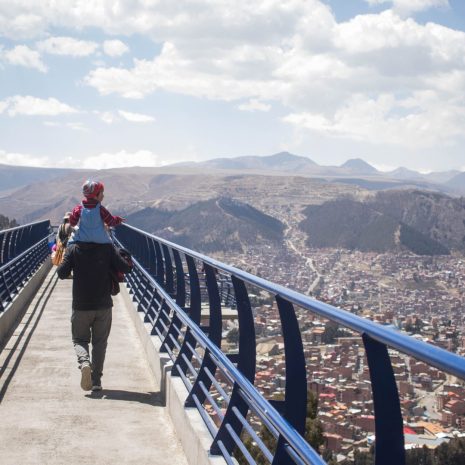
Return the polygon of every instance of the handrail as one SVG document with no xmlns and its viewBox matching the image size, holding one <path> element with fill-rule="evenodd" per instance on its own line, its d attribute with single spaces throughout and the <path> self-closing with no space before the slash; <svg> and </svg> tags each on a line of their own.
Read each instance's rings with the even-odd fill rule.
<svg viewBox="0 0 465 465">
<path fill-rule="evenodd" d="M 176 309 L 177 314 L 180 319 L 190 330 L 202 347 L 210 351 L 210 356 L 213 356 L 219 368 L 230 374 L 240 387 L 248 398 L 250 402 L 256 405 L 256 410 L 267 413 L 269 418 L 278 431 L 288 440 L 290 445 L 298 452 L 300 457 L 307 463 L 312 464 L 326 464 L 321 458 L 283 417 L 279 413 L 271 404 L 264 399 L 255 387 L 234 365 L 217 346 L 213 343 L 193 320 L 188 315 L 183 309 L 176 305 L 175 301 L 162 289 L 157 290 L 161 297 Z M 146 278 L 156 287 L 157 283 L 140 264 L 136 259 L 133 259 L 135 266 L 139 267 Z"/>
<path fill-rule="evenodd" d="M 126 224 L 116 228 L 116 240 L 133 254 L 136 265 L 134 272 L 128 276 L 127 282 L 141 312 L 145 315 L 144 321 L 152 325 L 152 334 L 159 336 L 162 342 L 161 351 L 167 352 L 173 362 L 172 376 L 180 376 L 189 393 L 185 406 L 197 407 L 213 438 L 210 453 L 223 455 L 227 463 L 234 463 L 231 457 L 240 450 L 247 463 L 255 463 L 240 437 L 243 428 L 254 435 L 246 416 L 249 411 L 254 412 L 278 442 L 273 455 L 260 439 L 255 442 L 272 465 L 305 464 L 323 464 L 322 458 L 304 440 L 307 386 L 305 362 L 302 342 L 294 305 L 361 333 L 369 368 L 375 416 L 376 450 L 375 465 L 405 464 L 403 423 L 398 392 L 388 348 L 392 348 L 465 380 L 465 359 L 457 355 L 390 329 L 256 276 Z M 284 401 L 269 403 L 254 386 L 255 370 L 255 336 L 253 316 L 246 283 L 273 294 L 278 308 L 284 342 L 286 379 Z M 234 290 L 239 326 L 239 352 L 235 356 L 221 351 L 221 330 L 222 306 L 217 273 L 228 277 Z M 224 413 L 214 406 L 219 425 L 212 422 L 203 403 L 212 403 L 211 389 L 216 389 L 226 401 L 227 408 Z M 209 327 L 201 327 L 201 307 L 209 306 Z M 200 285 L 200 269 L 205 276 L 205 285 Z M 196 345 L 202 349 L 202 354 L 196 350 Z"/>
<path fill-rule="evenodd" d="M 8 233 L 13 231 L 22 229 L 44 223 L 46 224 L 50 224 L 50 221 L 48 220 L 40 220 L 34 222 L 28 223 L 24 225 L 20 225 L 15 227 L 0 230 L 0 234 Z"/>
<path fill-rule="evenodd" d="M 0 231 L 0 265 L 7 263 L 12 259 L 20 254 L 50 232 L 50 220 L 43 220 Z"/>
<path fill-rule="evenodd" d="M 29 248 L 16 257 L 12 259 L 7 263 L 0 266 L 0 273 L 4 272 L 7 269 L 23 259 L 29 254 L 34 251 L 34 249 L 41 245 L 46 242 L 47 237 L 44 237 L 44 238 L 40 240 Z"/>
<path fill-rule="evenodd" d="M 49 254 L 48 242 L 48 238 L 50 234 L 50 221 L 40 221 L 15 228 L 11 228 L 7 230 L 0 231 L 0 256 L 2 260 L 0 263 L 0 314 L 5 310 L 26 283 L 29 277 L 33 275 L 44 261 Z"/>
</svg>

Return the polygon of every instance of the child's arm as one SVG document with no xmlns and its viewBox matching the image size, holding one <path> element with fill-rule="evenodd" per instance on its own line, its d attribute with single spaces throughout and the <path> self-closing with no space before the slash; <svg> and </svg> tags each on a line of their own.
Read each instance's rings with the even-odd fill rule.
<svg viewBox="0 0 465 465">
<path fill-rule="evenodd" d="M 81 205 L 77 205 L 73 210 L 69 218 L 69 223 L 72 227 L 76 226 L 79 221 L 81 213 L 82 206 Z"/>
<path fill-rule="evenodd" d="M 111 227 L 116 226 L 123 222 L 124 220 L 125 219 L 119 216 L 113 216 L 105 207 L 101 206 L 100 207 L 100 214 L 102 219 L 107 226 Z"/>
</svg>

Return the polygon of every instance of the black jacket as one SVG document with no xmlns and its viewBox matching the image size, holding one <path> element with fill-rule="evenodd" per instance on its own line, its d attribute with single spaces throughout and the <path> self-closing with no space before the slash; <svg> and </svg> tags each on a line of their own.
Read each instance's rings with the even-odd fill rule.
<svg viewBox="0 0 465 465">
<path fill-rule="evenodd" d="M 72 306 L 73 310 L 97 310 L 110 308 L 114 305 L 111 296 L 111 284 L 110 269 L 126 273 L 130 271 L 130 268 L 126 261 L 119 256 L 111 244 L 101 244 L 78 242 L 69 245 L 66 250 L 63 261 L 57 268 L 57 273 L 60 279 L 66 278 L 73 270 L 73 301 Z"/>
</svg>

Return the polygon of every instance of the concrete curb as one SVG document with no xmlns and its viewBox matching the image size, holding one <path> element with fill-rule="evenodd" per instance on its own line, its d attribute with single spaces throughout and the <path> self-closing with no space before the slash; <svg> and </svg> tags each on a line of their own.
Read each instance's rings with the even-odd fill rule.
<svg viewBox="0 0 465 465">
<path fill-rule="evenodd" d="M 209 451 L 212 441 L 212 437 L 196 408 L 185 408 L 184 403 L 187 397 L 187 391 L 180 377 L 171 377 L 172 362 L 168 355 L 159 351 L 161 344 L 159 337 L 150 335 L 151 325 L 143 322 L 144 314 L 138 312 L 126 287 L 121 285 L 121 296 L 135 326 L 154 376 L 160 387 L 160 392 L 186 456 L 190 465 L 225 465 L 226 461 L 220 456 L 210 456 Z"/>
<path fill-rule="evenodd" d="M 48 257 L 38 270 L 29 280 L 26 284 L 14 298 L 11 303 L 4 312 L 0 313 L 0 349 L 5 345 L 16 327 L 23 317 L 28 307 L 53 265 Z"/>
</svg>

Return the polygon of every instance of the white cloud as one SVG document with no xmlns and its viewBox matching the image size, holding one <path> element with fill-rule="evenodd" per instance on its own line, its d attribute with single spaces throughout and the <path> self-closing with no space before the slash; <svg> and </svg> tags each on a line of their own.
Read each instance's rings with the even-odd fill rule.
<svg viewBox="0 0 465 465">
<path fill-rule="evenodd" d="M 331 117 L 320 114 L 315 114 L 308 112 L 290 114 L 282 120 L 298 127 L 303 127 L 320 133 L 337 137 L 346 137 L 375 144 L 392 144 L 403 145 L 408 148 L 425 148 L 446 142 L 451 138 L 461 136 L 463 127 L 465 123 L 465 108 L 457 105 L 452 102 L 445 102 L 433 92 L 417 93 L 412 97 L 400 100 L 391 94 L 383 94 L 373 100 L 362 95 L 355 95 Z"/>
<path fill-rule="evenodd" d="M 37 5 L 29 4 L 33 2 L 21 2 L 27 4 L 23 5 L 15 4 L 7 0 L 0 3 L 0 31 L 2 31 L 2 36 L 17 40 L 33 38 L 38 36 L 44 32 L 47 26 L 48 18 L 43 13 L 42 9 L 37 7 Z M 33 13 L 28 13 L 33 10 L 36 11 Z"/>
<path fill-rule="evenodd" d="M 97 43 L 90 41 L 79 40 L 69 37 L 52 37 L 37 43 L 37 48 L 43 52 L 56 55 L 64 55 L 78 57 L 88 56 L 94 53 L 98 47 Z"/>
<path fill-rule="evenodd" d="M 71 129 L 77 131 L 87 131 L 89 130 L 83 123 L 79 122 L 64 122 L 50 121 L 46 121 L 42 123 L 46 126 L 51 127 L 66 128 Z"/>
<path fill-rule="evenodd" d="M 118 117 L 113 113 L 108 111 L 103 112 L 95 111 L 94 113 L 104 122 L 107 124 L 112 124 L 117 121 L 118 121 Z"/>
<path fill-rule="evenodd" d="M 9 37 L 25 32 L 19 25 L 29 22 L 31 31 L 44 34 L 50 25 L 81 33 L 88 28 L 98 28 L 112 37 L 142 34 L 161 46 L 161 52 L 151 59 L 137 59 L 128 67 L 107 67 L 98 64 L 82 81 L 97 90 L 100 95 L 116 94 L 125 98 L 142 98 L 158 91 L 224 101 L 249 110 L 268 104 L 288 108 L 287 121 L 302 129 L 308 129 L 330 137 L 345 138 L 373 143 L 394 143 L 408 148 L 417 141 L 423 147 L 443 141 L 446 137 L 459 138 L 458 127 L 462 123 L 465 104 L 462 98 L 465 72 L 465 33 L 432 23 L 421 24 L 403 15 L 434 7 L 448 7 L 446 0 L 370 0 L 371 5 L 385 3 L 386 10 L 378 14 L 357 15 L 351 20 L 338 23 L 329 6 L 319 0 L 235 0 L 205 0 L 201 1 L 179 0 L 138 0 L 75 2 L 72 9 L 69 3 L 22 0 L 7 8 L 0 8 L 0 29 Z M 99 116 L 109 123 L 122 116 Z"/>
<path fill-rule="evenodd" d="M 247 111 L 251 112 L 258 111 L 268 112 L 271 108 L 271 105 L 264 103 L 257 99 L 250 99 L 248 102 L 238 105 L 238 109 L 243 111 Z"/>
<path fill-rule="evenodd" d="M 22 166 L 32 166 L 41 167 L 50 166 L 51 162 L 48 157 L 40 157 L 32 155 L 27 154 L 7 152 L 3 150 L 0 150 L 0 164 L 4 164 Z"/>
<path fill-rule="evenodd" d="M 121 110 L 117 111 L 122 117 L 128 121 L 136 123 L 143 123 L 154 122 L 155 118 L 149 115 L 142 114 L 129 112 Z"/>
<path fill-rule="evenodd" d="M 364 0 L 371 5 L 392 4 L 393 9 L 402 13 L 406 14 L 423 11 L 431 8 L 442 7 L 449 7 L 449 0 Z"/>
<path fill-rule="evenodd" d="M 130 152 L 123 150 L 116 153 L 104 153 L 86 158 L 83 162 L 82 167 L 85 168 L 101 169 L 125 167 L 136 166 L 151 167 L 156 166 L 160 166 L 163 164 L 158 155 L 148 150 L 141 150 L 134 152 Z"/>
<path fill-rule="evenodd" d="M 55 116 L 65 114 L 77 113 L 78 110 L 54 98 L 43 99 L 31 96 L 25 96 L 15 95 L 17 96 L 10 97 L 0 102 L 0 113 L 6 111 L 11 116 L 23 115 L 30 116 Z"/>
<path fill-rule="evenodd" d="M 21 66 L 29 68 L 33 68 L 38 70 L 43 73 L 47 72 L 47 68 L 41 59 L 40 53 L 24 45 L 19 45 L 11 49 L 4 52 L 3 55 L 5 59 L 9 64 Z"/>
<path fill-rule="evenodd" d="M 114 57 L 120 56 L 128 52 L 129 51 L 129 47 L 123 42 L 119 40 L 108 40 L 103 42 L 103 49 L 105 54 Z"/>
</svg>

